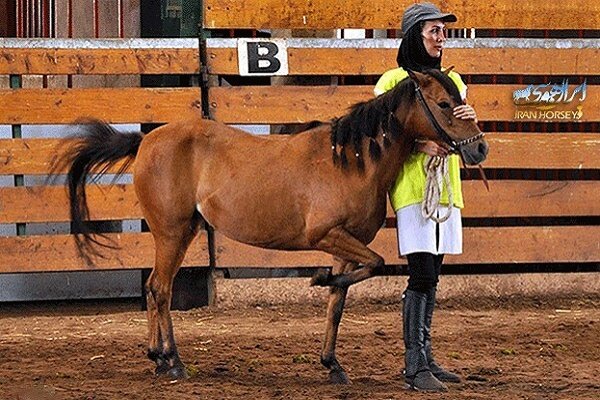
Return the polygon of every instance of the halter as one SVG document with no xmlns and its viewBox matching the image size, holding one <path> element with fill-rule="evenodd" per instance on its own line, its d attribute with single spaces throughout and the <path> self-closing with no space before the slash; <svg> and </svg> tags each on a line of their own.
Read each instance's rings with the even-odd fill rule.
<svg viewBox="0 0 600 400">
<path fill-rule="evenodd" d="M 481 132 L 469 138 L 459 141 L 454 140 L 437 121 L 426 101 L 419 85 L 417 81 L 413 79 L 415 86 L 415 91 L 417 99 L 422 106 L 427 118 L 442 141 L 448 145 L 451 152 L 460 154 L 464 161 L 464 157 L 462 156 L 461 147 L 474 142 L 484 137 L 485 133 Z"/>
<path fill-rule="evenodd" d="M 457 141 L 452 138 L 439 123 L 436 119 L 428 105 L 421 90 L 420 86 L 416 80 L 411 77 L 411 79 L 415 85 L 415 91 L 417 99 L 422 106 L 426 116 L 429 121 L 442 141 L 448 145 L 451 153 L 456 153 L 460 155 L 463 165 L 468 174 L 467 164 L 465 161 L 463 153 L 461 150 L 462 146 L 472 143 L 484 137 L 486 133 L 482 132 L 463 140 Z M 482 166 L 479 163 L 478 167 L 484 184 L 487 190 L 490 190 L 489 185 Z"/>
</svg>

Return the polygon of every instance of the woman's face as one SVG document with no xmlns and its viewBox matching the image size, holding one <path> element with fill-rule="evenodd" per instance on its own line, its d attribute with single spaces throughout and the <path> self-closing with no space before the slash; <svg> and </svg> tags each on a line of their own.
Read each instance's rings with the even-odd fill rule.
<svg viewBox="0 0 600 400">
<path fill-rule="evenodd" d="M 425 21 L 421 32 L 423 39 L 424 46 L 427 52 L 431 57 L 435 58 L 439 58 L 443 49 L 446 39 L 446 32 L 445 23 L 440 20 L 432 20 L 428 21 Z"/>
</svg>

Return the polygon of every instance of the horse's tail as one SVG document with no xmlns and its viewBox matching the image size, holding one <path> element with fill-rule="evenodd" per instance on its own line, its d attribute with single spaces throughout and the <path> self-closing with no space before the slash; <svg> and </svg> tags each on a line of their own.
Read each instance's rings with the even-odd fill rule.
<svg viewBox="0 0 600 400">
<path fill-rule="evenodd" d="M 89 211 L 86 193 L 86 181 L 94 182 L 120 161 L 124 160 L 116 173 L 113 182 L 126 171 L 134 160 L 144 135 L 140 132 L 130 133 L 120 133 L 106 123 L 98 120 L 90 119 L 76 122 L 81 125 L 81 133 L 75 137 L 75 142 L 56 162 L 53 167 L 55 171 L 68 169 L 67 179 L 72 227 L 75 238 L 77 249 L 81 257 L 89 264 L 93 264 L 90 255 L 103 257 L 95 245 L 107 248 L 117 248 L 105 235 L 98 235 L 105 240 L 101 241 L 93 236 L 94 231 L 86 222 L 89 218 Z"/>
</svg>

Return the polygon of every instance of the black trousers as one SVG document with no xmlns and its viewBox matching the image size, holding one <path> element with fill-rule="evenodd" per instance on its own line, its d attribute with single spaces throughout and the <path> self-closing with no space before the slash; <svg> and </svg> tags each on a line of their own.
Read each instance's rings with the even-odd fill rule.
<svg viewBox="0 0 600 400">
<path fill-rule="evenodd" d="M 429 291 L 437 286 L 438 282 L 444 255 L 443 254 L 435 255 L 430 253 L 420 252 L 407 255 L 409 277 L 407 289 L 423 293 L 429 293 Z"/>
</svg>

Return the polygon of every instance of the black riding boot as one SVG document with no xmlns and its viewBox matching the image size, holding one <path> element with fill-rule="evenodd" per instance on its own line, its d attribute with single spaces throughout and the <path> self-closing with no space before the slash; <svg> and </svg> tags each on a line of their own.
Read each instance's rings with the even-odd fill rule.
<svg viewBox="0 0 600 400">
<path fill-rule="evenodd" d="M 409 388 L 421 391 L 428 391 L 439 392 L 447 390 L 446 386 L 435 377 L 430 370 L 426 355 L 424 341 L 424 330 L 427 298 L 427 294 L 411 290 L 406 290 L 404 294 L 403 315 L 403 323 L 405 350 L 405 380 Z"/>
<path fill-rule="evenodd" d="M 427 294 L 424 330 L 424 344 L 426 356 L 430 370 L 435 377 L 440 381 L 445 382 L 459 383 L 461 380 L 459 376 L 444 369 L 436 363 L 433 357 L 431 341 L 431 327 L 436 295 L 436 289 L 434 286 Z"/>
</svg>

